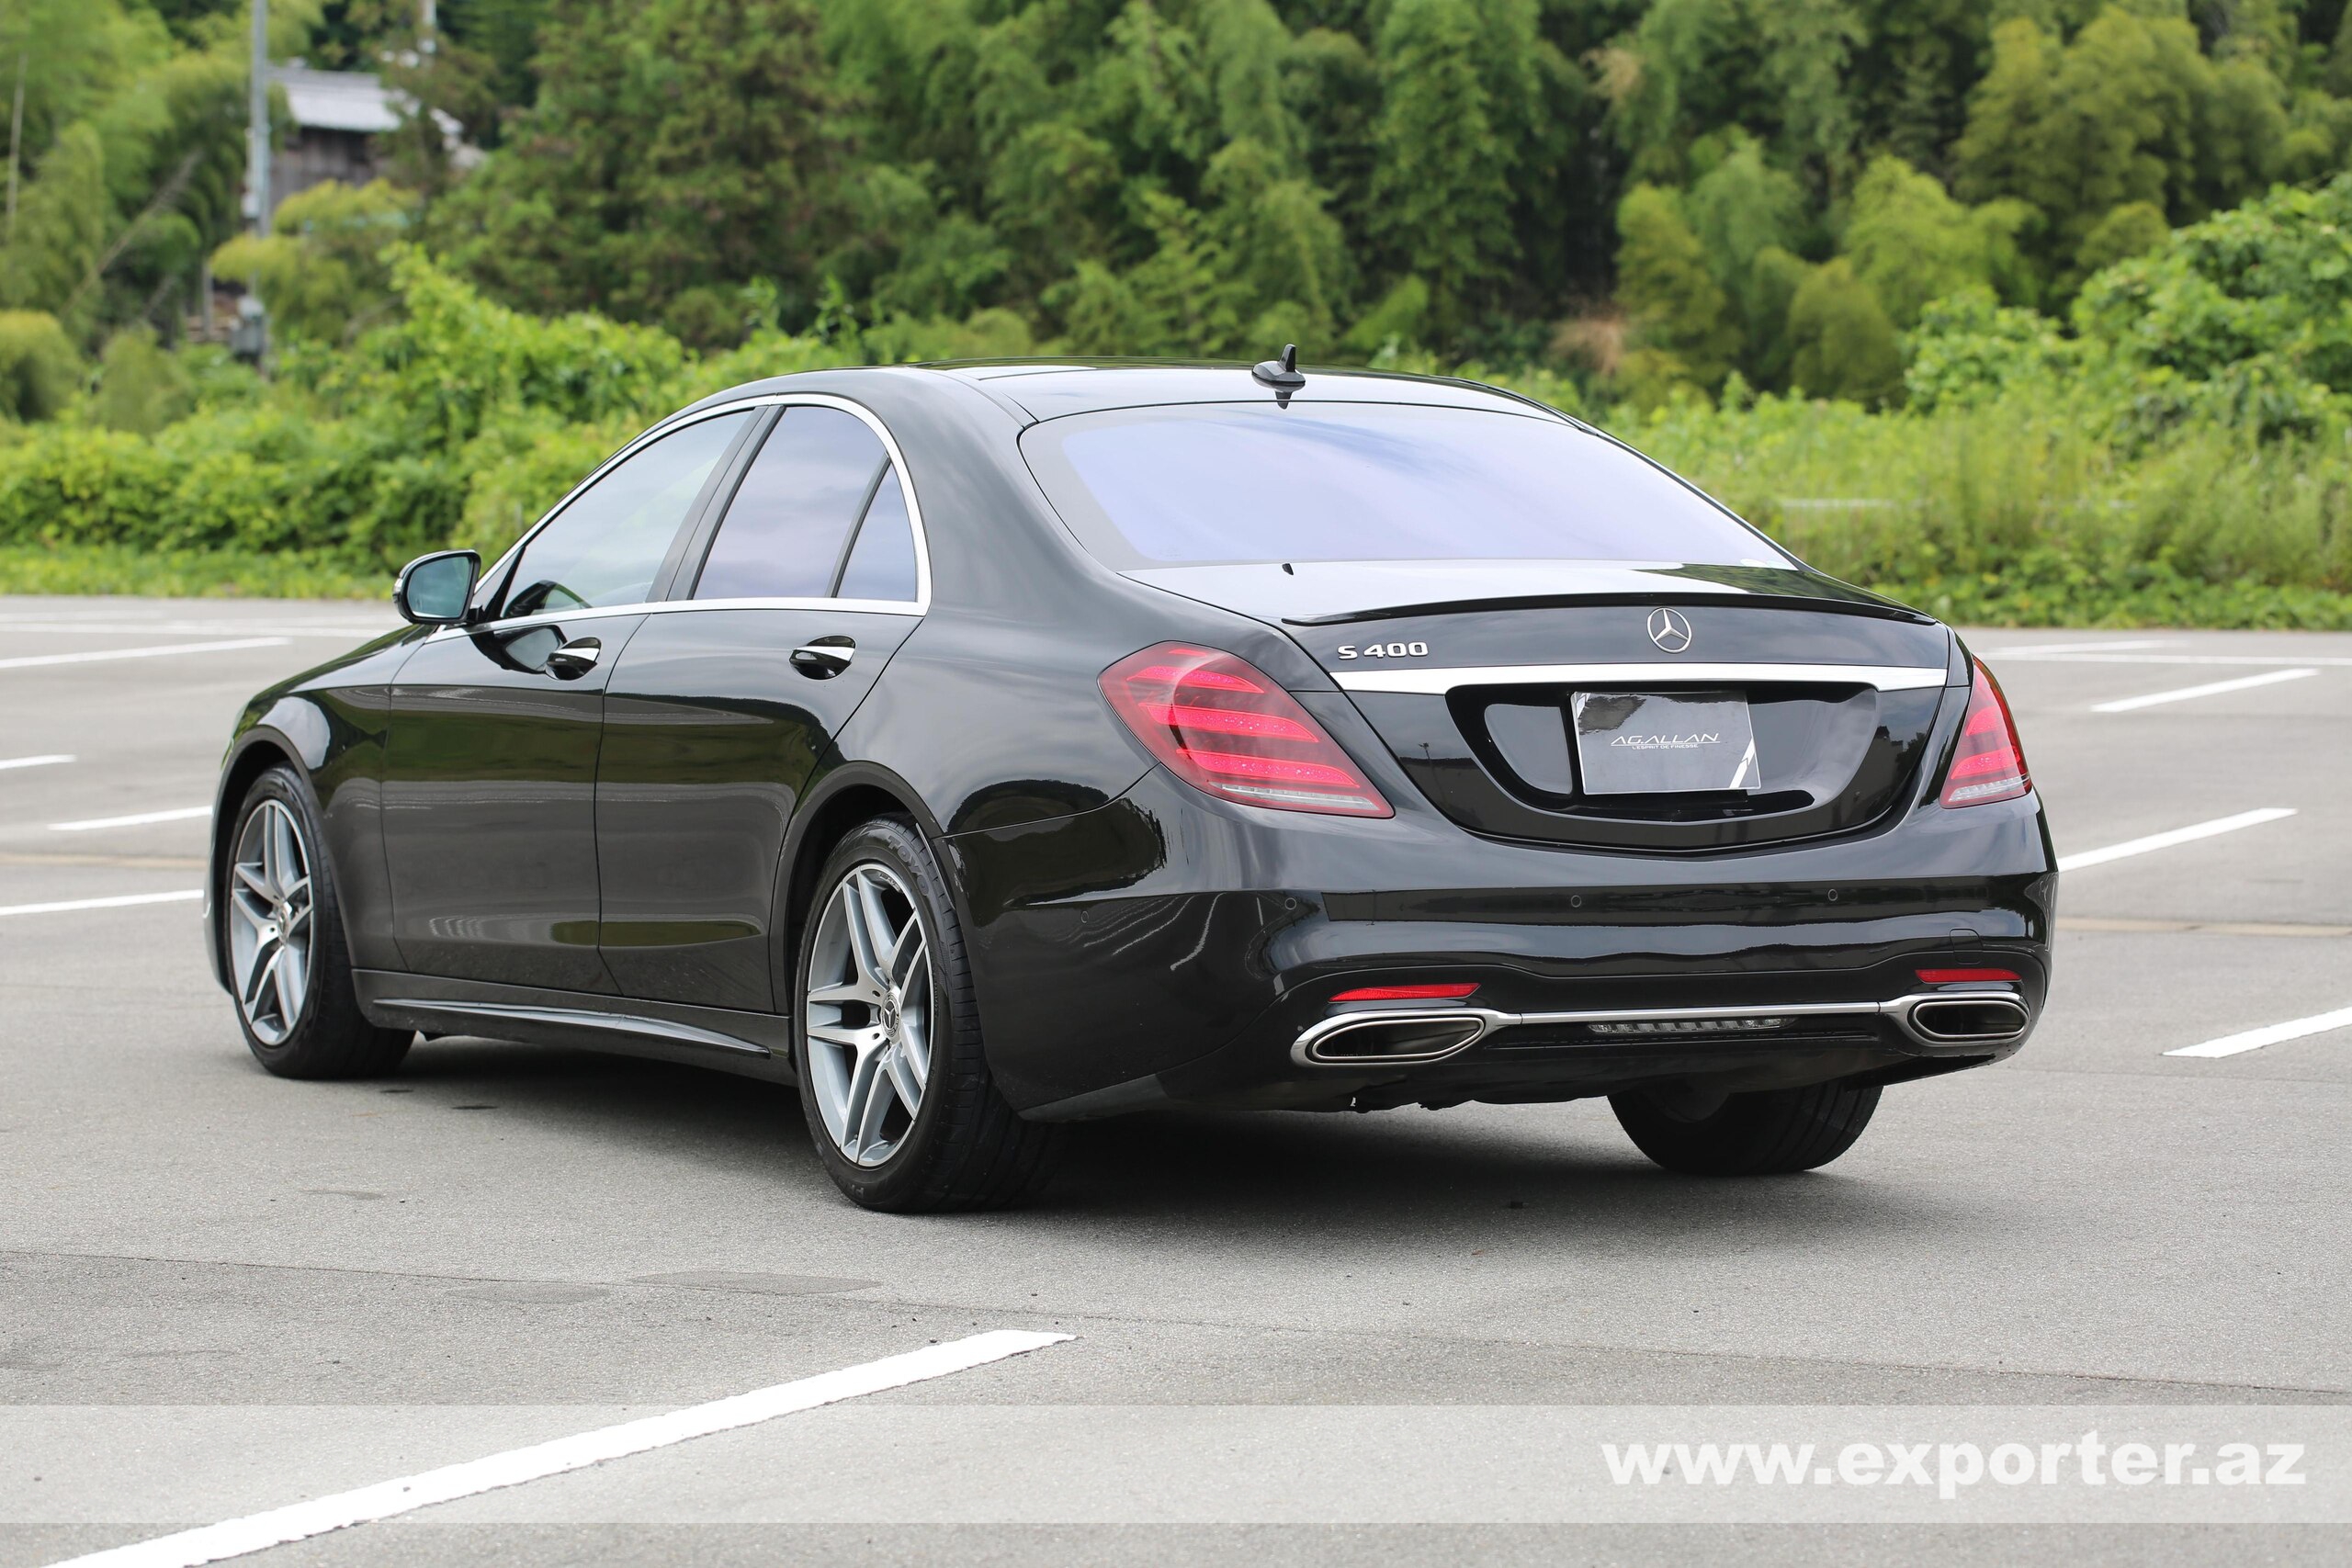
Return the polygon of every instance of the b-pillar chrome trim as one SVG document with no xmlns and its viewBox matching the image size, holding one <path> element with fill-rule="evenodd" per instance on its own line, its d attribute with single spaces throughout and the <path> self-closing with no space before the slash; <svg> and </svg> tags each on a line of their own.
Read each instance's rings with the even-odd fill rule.
<svg viewBox="0 0 2352 1568">
<path fill-rule="evenodd" d="M 1938 1050 L 2008 1044 L 2025 1035 L 2033 1020 L 2022 998 L 2008 991 L 1948 991 L 1914 994 L 1885 1001 L 1825 1002 L 1690 1009 L 1686 1008 L 1512 1013 L 1476 1007 L 1396 1010 L 1371 1009 L 1331 1015 L 1302 1031 L 1291 1049 L 1292 1059 L 1304 1066 L 1360 1068 L 1382 1066 L 1419 1066 L 1449 1059 L 1505 1030 L 1544 1025 L 1699 1021 L 1786 1017 L 1890 1017 L 1917 1043 Z M 1463 1038 L 1437 1049 L 1417 1053 L 1350 1056 L 1325 1054 L 1326 1043 L 1347 1033 L 1437 1026 L 1474 1021 L 1478 1026 Z M 1998 1034 L 1955 1035 L 1921 1030 L 1912 1015 L 1921 1003 L 1984 1005 L 2015 1012 L 2017 1027 Z"/>
</svg>

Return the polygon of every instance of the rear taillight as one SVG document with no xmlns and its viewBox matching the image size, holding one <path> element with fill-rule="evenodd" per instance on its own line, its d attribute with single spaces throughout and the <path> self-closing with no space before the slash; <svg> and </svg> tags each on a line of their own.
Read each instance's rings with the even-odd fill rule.
<svg viewBox="0 0 2352 1568">
<path fill-rule="evenodd" d="M 2014 798 L 2029 793 L 2030 782 L 2011 715 L 1996 680 L 1980 661 L 1973 665 L 1973 680 L 1957 745 L 1939 798 L 1942 807 L 1956 807 Z"/>
<path fill-rule="evenodd" d="M 1386 818 L 1391 807 L 1298 701 L 1254 667 L 1230 653 L 1165 643 L 1124 659 L 1102 673 L 1100 683 L 1113 708 L 1158 759 L 1189 784 L 1224 799 L 1280 809 Z"/>
</svg>

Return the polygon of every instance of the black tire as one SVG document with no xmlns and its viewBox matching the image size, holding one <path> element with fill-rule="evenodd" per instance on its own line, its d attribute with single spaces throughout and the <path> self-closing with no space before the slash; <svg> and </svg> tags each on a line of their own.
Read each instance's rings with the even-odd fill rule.
<svg viewBox="0 0 2352 1568">
<path fill-rule="evenodd" d="M 1653 1162 L 1671 1171 L 1696 1176 L 1746 1176 L 1786 1174 L 1813 1169 L 1833 1161 L 1852 1146 L 1868 1124 L 1881 1098 L 1881 1088 L 1835 1081 L 1799 1089 L 1730 1095 L 1702 1115 L 1679 1114 L 1673 1100 L 1638 1091 L 1611 1096 L 1611 1104 L 1626 1134 Z"/>
<path fill-rule="evenodd" d="M 828 858 L 802 923 L 792 994 L 795 1066 L 806 1122 L 820 1156 L 840 1190 L 863 1208 L 896 1213 L 986 1210 L 1012 1204 L 1034 1193 L 1048 1178 L 1065 1142 L 1063 1127 L 1023 1121 L 999 1093 L 988 1068 L 971 976 L 959 922 L 937 862 L 911 821 L 889 817 L 870 821 L 850 832 Z M 824 1122 L 808 1032 L 810 972 L 825 912 L 852 872 L 876 865 L 894 876 L 921 927 L 930 970 L 926 1021 L 929 1064 L 918 1107 L 880 1163 L 865 1166 L 845 1153 Z"/>
<path fill-rule="evenodd" d="M 240 852 L 257 813 L 275 808 L 283 811 L 296 832 L 308 877 L 308 944 L 305 984 L 291 1019 L 270 1015 L 258 1027 L 254 1010 L 243 997 L 232 997 L 241 1030 L 255 1060 L 275 1076 L 304 1079 L 357 1078 L 382 1075 L 398 1066 L 414 1038 L 412 1031 L 379 1028 L 368 1021 L 358 1008 L 333 870 L 323 851 L 323 835 L 307 793 L 289 768 L 278 766 L 259 776 L 240 804 L 223 860 L 215 908 L 234 993 L 240 977 L 233 928 L 242 918 L 232 903 L 241 896 Z"/>
</svg>

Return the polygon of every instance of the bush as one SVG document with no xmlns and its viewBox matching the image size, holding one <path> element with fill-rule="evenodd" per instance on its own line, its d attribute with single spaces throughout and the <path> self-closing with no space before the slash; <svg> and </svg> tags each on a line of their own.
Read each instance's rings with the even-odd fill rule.
<svg viewBox="0 0 2352 1568">
<path fill-rule="evenodd" d="M 73 344 L 54 317 L 40 311 L 0 310 L 0 418 L 26 422 L 51 419 L 67 404 L 82 375 L 82 362 Z"/>
</svg>

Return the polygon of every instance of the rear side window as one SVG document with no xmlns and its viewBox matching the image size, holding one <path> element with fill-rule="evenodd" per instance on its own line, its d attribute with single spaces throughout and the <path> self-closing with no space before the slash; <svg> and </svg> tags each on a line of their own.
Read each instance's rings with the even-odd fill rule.
<svg viewBox="0 0 2352 1568">
<path fill-rule="evenodd" d="M 919 586 L 914 541 L 904 491 L 895 469 L 886 471 L 856 535 L 836 596 L 845 599 L 911 601 L 917 598 Z"/>
<path fill-rule="evenodd" d="M 574 499 L 529 541 L 516 565 L 502 614 L 511 615 L 644 603 L 679 530 L 716 468 L 752 417 L 745 412 L 707 418 L 649 444 L 621 461 Z"/>
<path fill-rule="evenodd" d="M 841 568 L 854 528 L 888 468 L 887 452 L 873 431 L 854 415 L 830 407 L 795 406 L 786 409 L 746 471 L 717 533 L 694 592 L 696 600 L 755 597 L 827 597 Z"/>
<path fill-rule="evenodd" d="M 1767 540 L 1663 471 L 1612 442 L 1553 418 L 1447 407 L 1268 402 L 1164 407 L 1067 417 L 1038 423 L 1023 437 L 1023 451 L 1057 509 L 1091 551 L 1115 568 L 1278 561 L 1515 559 L 1788 566 L 1791 560 Z"/>
</svg>

